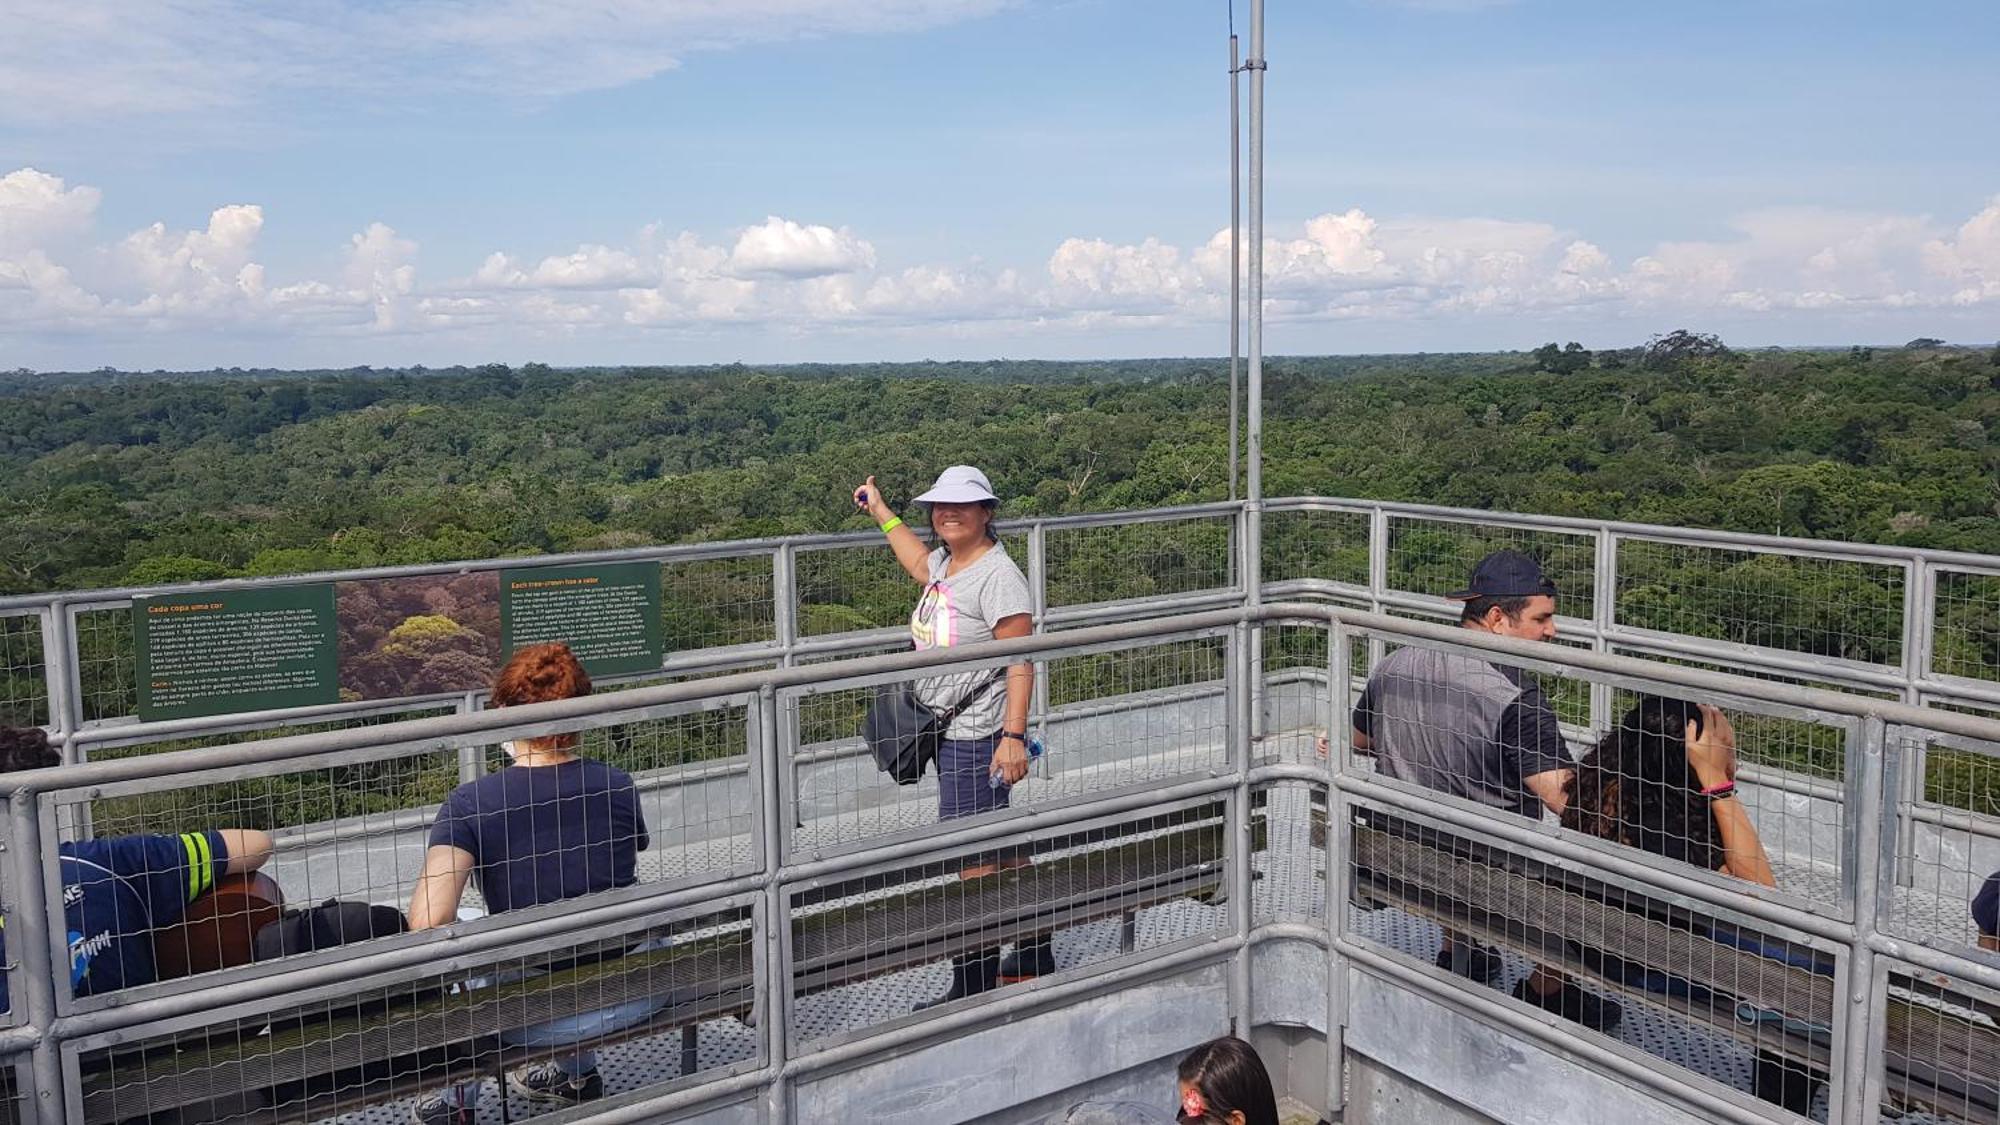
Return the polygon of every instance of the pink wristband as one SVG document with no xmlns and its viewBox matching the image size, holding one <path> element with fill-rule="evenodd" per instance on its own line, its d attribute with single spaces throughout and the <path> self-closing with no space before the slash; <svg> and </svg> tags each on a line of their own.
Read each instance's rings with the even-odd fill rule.
<svg viewBox="0 0 2000 1125">
<path fill-rule="evenodd" d="M 1712 800 L 1720 799 L 1734 795 L 1736 786 L 1732 780 L 1704 788 L 1700 792 Z"/>
</svg>

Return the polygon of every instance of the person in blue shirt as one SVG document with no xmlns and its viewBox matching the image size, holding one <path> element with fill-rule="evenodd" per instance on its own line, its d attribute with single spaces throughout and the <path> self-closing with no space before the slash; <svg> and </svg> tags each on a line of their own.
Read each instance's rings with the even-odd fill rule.
<svg viewBox="0 0 2000 1125">
<path fill-rule="evenodd" d="M 69 954 L 68 971 L 73 992 L 80 998 L 157 980 L 152 931 L 178 923 L 188 906 L 226 875 L 251 872 L 269 860 L 272 844 L 266 832 L 243 829 L 223 829 L 173 835 L 138 835 L 97 838 L 59 844 L 58 864 Z M 40 728 L 0 729 L 0 772 L 52 767 L 61 761 Z M 0 963 L 5 961 L 4 932 L 0 932 Z M 0 995 L 0 1013 L 8 1010 L 7 998 Z"/>
<path fill-rule="evenodd" d="M 576 734 L 565 734 L 507 743 L 510 766 L 454 789 L 439 809 L 408 913 L 411 930 L 434 928 L 456 921 L 464 891 L 475 876 L 489 914 L 523 909 L 629 885 L 636 881 L 636 854 L 650 845 L 634 782 L 625 771 L 575 754 Z M 496 708 L 589 695 L 590 679 L 569 649 L 560 643 L 518 649 L 496 678 L 491 700 Z M 507 1087 L 534 1104 L 566 1107 L 602 1096 L 603 1086 L 593 1051 L 580 1050 L 509 1072 Z M 549 1046 L 575 1042 L 641 1023 L 665 1001 L 635 1001 L 531 1027 L 504 1030 L 501 1037 L 514 1045 Z M 468 1084 L 418 1099 L 411 1112 L 416 1125 L 460 1125 L 471 1121 L 478 1085 Z"/>
</svg>

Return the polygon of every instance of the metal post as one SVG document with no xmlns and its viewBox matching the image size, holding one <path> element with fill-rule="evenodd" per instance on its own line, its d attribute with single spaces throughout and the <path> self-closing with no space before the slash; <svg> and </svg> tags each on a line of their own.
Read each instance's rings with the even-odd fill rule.
<svg viewBox="0 0 2000 1125">
<path fill-rule="evenodd" d="M 10 799 L 16 909 L 11 920 L 23 930 L 9 942 L 17 961 L 14 973 L 15 997 L 25 997 L 28 1026 L 47 1029 L 56 1018 L 57 1000 L 50 915 L 61 908 L 48 895 L 38 799 L 34 793 L 16 791 Z M 64 1080 L 58 1039 L 43 1034 L 33 1047 L 32 1066 L 36 1091 L 33 1107 L 23 1110 L 43 1125 L 58 1125 L 66 1120 Z"/>
<path fill-rule="evenodd" d="M 1028 532 L 1028 578 L 1031 596 L 1032 625 L 1035 632 L 1045 631 L 1048 608 L 1047 585 L 1046 530 L 1041 520 L 1030 524 Z M 1048 664 L 1044 661 L 1036 661 L 1033 665 L 1035 675 L 1032 689 L 1030 723 L 1037 736 L 1046 739 L 1048 716 L 1050 711 Z M 1051 776 L 1052 764 L 1045 753 L 1037 762 L 1030 763 L 1038 778 L 1046 780 Z"/>
<path fill-rule="evenodd" d="M 1249 57 L 1241 64 L 1249 73 L 1249 172 L 1247 298 L 1249 307 L 1248 330 L 1248 398 L 1246 459 L 1247 499 L 1245 510 L 1245 591 L 1248 604 L 1261 605 L 1261 554 L 1263 491 L 1262 467 L 1263 415 L 1262 385 L 1263 371 L 1263 271 L 1264 57 L 1264 0 L 1251 0 Z M 1264 729 L 1262 677 L 1262 635 L 1258 629 L 1249 657 L 1254 674 L 1246 686 L 1254 703 L 1249 738 L 1258 738 Z"/>
<path fill-rule="evenodd" d="M 1385 596 L 1388 590 L 1388 552 L 1390 536 L 1390 519 L 1388 511 L 1379 504 L 1370 505 L 1369 514 L 1368 568 L 1369 606 L 1371 613 L 1386 613 Z M 1386 653 L 1386 645 L 1380 636 L 1370 636 L 1368 665 L 1371 669 L 1378 664 Z"/>
<path fill-rule="evenodd" d="M 798 604 L 796 584 L 797 564 L 797 548 L 791 544 L 785 544 L 772 553 L 773 585 L 774 638 L 781 651 L 780 667 L 789 667 L 795 664 L 794 650 L 798 640 Z"/>
<path fill-rule="evenodd" d="M 1614 532 L 1601 527 L 1596 534 L 1594 560 L 1592 617 L 1594 630 L 1593 649 L 1606 654 L 1611 651 L 1610 633 L 1616 621 L 1617 575 L 1617 542 Z M 1594 680 L 1590 683 L 1589 720 L 1593 737 L 1609 730 L 1615 718 L 1612 714 L 1615 693 L 1609 684 Z"/>
<path fill-rule="evenodd" d="M 765 885 L 757 914 L 763 941 L 761 953 L 762 971 L 757 975 L 755 989 L 765 1053 L 764 1068 L 772 1077 L 763 1100 L 766 1125 L 788 1125 L 790 1119 L 789 1086 L 783 1071 L 789 1055 L 788 1030 L 791 1024 L 791 978 L 789 929 L 780 876 L 784 853 L 783 842 L 791 827 L 779 794 L 783 759 L 775 690 L 767 683 L 759 689 L 754 711 L 756 716 L 753 773 L 759 780 L 757 830 L 759 869 Z"/>
<path fill-rule="evenodd" d="M 1350 874 L 1344 853 L 1351 816 L 1346 793 L 1329 777 L 1327 788 L 1326 879 L 1326 913 L 1329 937 L 1327 1032 L 1327 1120 L 1342 1121 L 1345 1109 L 1345 1027 L 1349 1019 L 1348 964 L 1338 940 L 1346 932 Z M 1329 775 L 1345 772 L 1351 765 L 1350 717 L 1352 709 L 1351 639 L 1345 624 L 1335 618 L 1329 622 L 1329 683 L 1327 725 Z"/>
<path fill-rule="evenodd" d="M 1242 260 L 1240 246 L 1241 209 L 1240 190 L 1241 145 L 1240 140 L 1240 69 L 1238 55 L 1238 38 L 1233 32 L 1230 36 L 1230 134 L 1229 147 L 1231 210 L 1230 235 L 1230 341 L 1228 446 L 1229 468 L 1229 500 L 1237 500 L 1239 493 L 1239 369 Z"/>
<path fill-rule="evenodd" d="M 470 745 L 460 747 L 458 753 L 459 780 L 461 784 L 478 780 L 485 772 L 485 755 L 481 746 Z M 459 701 L 457 708 L 459 713 L 469 715 L 476 713 L 480 710 L 478 692 L 465 692 Z"/>
<path fill-rule="evenodd" d="M 1227 807 L 1226 830 L 1231 932 L 1246 943 L 1233 954 L 1229 967 L 1228 987 L 1232 1033 L 1247 1038 L 1254 1018 L 1250 960 L 1253 952 L 1246 941 L 1254 924 L 1250 898 L 1253 883 L 1251 857 L 1253 838 L 1249 776 L 1251 759 L 1249 739 L 1251 700 L 1247 682 L 1250 666 L 1248 647 L 1254 635 L 1248 624 L 1240 624 L 1229 632 L 1230 645 L 1226 697 L 1231 730 L 1227 742 L 1227 768 L 1234 773 L 1236 784 Z"/>
<path fill-rule="evenodd" d="M 1848 818 L 1844 887 L 1851 896 L 1857 938 L 1849 950 L 1843 969 L 1845 1010 L 1837 1014 L 1832 1055 L 1836 1069 L 1830 1076 L 1829 1121 L 1842 1125 L 1861 1125 L 1873 1116 L 1865 1094 L 1882 1062 L 1883 1021 L 1872 1018 L 1876 1010 L 1876 955 L 1868 939 L 1878 930 L 1885 841 L 1895 839 L 1892 828 L 1885 832 L 1885 819 L 1894 815 L 1894 806 L 1886 798 L 1885 725 L 1879 717 L 1865 718 L 1850 737 L 1846 759 Z"/>
<path fill-rule="evenodd" d="M 1903 650 L 1903 672 L 1907 682 L 1901 699 L 1911 706 L 1924 706 L 1923 682 L 1931 673 L 1934 648 L 1936 573 L 1926 559 L 1920 556 L 1912 559 L 1905 571 Z M 1927 742 L 1918 739 L 1910 753 L 1896 755 L 1901 762 L 1900 787 L 1896 802 L 1897 831 L 1890 837 L 1898 842 L 1900 854 L 1914 855 L 1916 847 L 1916 820 L 1911 814 L 1925 792 Z M 1895 875 L 1895 884 L 1911 888 L 1915 883 L 1914 865 L 1898 865 Z"/>
</svg>

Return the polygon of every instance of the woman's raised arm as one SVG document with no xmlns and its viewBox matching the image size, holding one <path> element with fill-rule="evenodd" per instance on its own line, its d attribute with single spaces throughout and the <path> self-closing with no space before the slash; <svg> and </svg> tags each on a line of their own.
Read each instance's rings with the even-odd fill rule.
<svg viewBox="0 0 2000 1125">
<path fill-rule="evenodd" d="M 883 499 L 874 477 L 870 475 L 862 485 L 856 488 L 853 497 L 856 506 L 866 512 L 882 528 L 899 564 L 918 583 L 929 583 L 929 551 L 915 532 L 905 525 Z"/>
</svg>

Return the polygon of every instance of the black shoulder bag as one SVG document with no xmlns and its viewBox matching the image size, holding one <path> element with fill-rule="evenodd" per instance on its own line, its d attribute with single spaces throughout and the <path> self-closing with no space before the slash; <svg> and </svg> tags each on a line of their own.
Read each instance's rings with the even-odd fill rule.
<svg viewBox="0 0 2000 1125">
<path fill-rule="evenodd" d="M 976 685 L 949 710 L 938 712 L 921 702 L 908 684 L 892 683 L 878 685 L 860 731 L 881 770 L 901 785 L 915 784 L 921 779 L 926 765 L 936 759 L 943 737 L 953 721 L 1006 676 L 1003 668 Z"/>
</svg>

